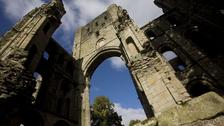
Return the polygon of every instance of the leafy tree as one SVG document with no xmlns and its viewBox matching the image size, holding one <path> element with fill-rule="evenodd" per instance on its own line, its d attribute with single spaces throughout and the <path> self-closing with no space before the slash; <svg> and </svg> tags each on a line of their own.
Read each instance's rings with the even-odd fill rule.
<svg viewBox="0 0 224 126">
<path fill-rule="evenodd" d="M 138 120 L 132 120 L 129 122 L 129 126 L 132 126 L 142 121 Z"/>
<path fill-rule="evenodd" d="M 94 126 L 124 126 L 121 123 L 122 119 L 121 116 L 118 115 L 117 112 L 114 111 L 114 105 L 107 97 L 103 96 L 99 96 L 95 98 L 93 106 L 91 106 L 91 125 Z"/>
</svg>

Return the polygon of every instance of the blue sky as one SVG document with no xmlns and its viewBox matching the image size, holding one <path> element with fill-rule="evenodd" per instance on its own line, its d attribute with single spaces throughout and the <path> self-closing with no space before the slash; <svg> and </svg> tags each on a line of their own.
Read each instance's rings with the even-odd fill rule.
<svg viewBox="0 0 224 126">
<path fill-rule="evenodd" d="M 140 27 L 162 14 L 161 10 L 153 4 L 153 0 L 64 0 L 65 8 L 67 12 L 62 20 L 62 24 L 59 28 L 55 33 L 54 36 L 61 46 L 65 48 L 68 52 L 72 52 L 74 33 L 77 28 L 84 25 L 107 9 L 106 8 L 113 3 L 120 5 L 127 10 L 129 14 Z M 91 82 L 91 103 L 95 96 L 104 95 L 109 97 L 111 101 L 115 103 L 115 108 L 118 112 L 123 118 L 123 124 L 128 125 L 130 119 L 142 119 L 146 118 L 143 111 L 142 107 L 138 99 L 131 77 L 127 68 L 120 58 L 111 58 L 104 61 L 95 71 L 92 77 Z M 0 37 L 8 30 L 20 19 L 28 12 L 32 9 L 39 6 L 49 0 L 0 0 Z"/>
</svg>

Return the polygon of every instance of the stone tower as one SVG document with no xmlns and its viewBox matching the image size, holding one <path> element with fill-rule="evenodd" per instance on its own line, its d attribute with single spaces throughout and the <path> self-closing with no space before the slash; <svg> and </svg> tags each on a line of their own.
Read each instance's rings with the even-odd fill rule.
<svg viewBox="0 0 224 126">
<path fill-rule="evenodd" d="M 148 40 L 144 34 L 128 15 L 127 11 L 116 5 L 111 5 L 105 12 L 96 18 L 85 26 L 80 28 L 76 33 L 75 40 L 75 44 L 74 51 L 73 55 L 79 66 L 79 70 L 77 75 L 81 75 L 79 78 L 79 85 L 83 85 L 82 104 L 82 118 L 83 126 L 89 125 L 89 114 L 90 116 L 89 107 L 89 89 L 90 85 L 89 82 L 93 72 L 98 65 L 104 60 L 109 57 L 115 56 L 122 57 L 130 71 L 133 80 L 141 102 L 146 113 L 147 117 L 158 116 L 163 112 L 179 104 L 181 104 L 191 99 L 190 98 L 184 87 L 181 83 L 176 77 L 173 70 L 170 65 L 166 62 L 164 58 L 159 55 L 157 51 L 154 50 L 151 44 L 150 40 Z"/>
<path fill-rule="evenodd" d="M 27 14 L 9 31 L 0 39 L 0 114 L 0 126 L 17 126 L 26 125 L 30 126 L 57 125 L 67 124 L 65 121 L 70 119 L 64 116 L 73 116 L 71 115 L 62 113 L 63 105 L 59 106 L 57 111 L 53 103 L 59 101 L 59 95 L 54 96 L 51 90 L 60 83 L 64 83 L 68 84 L 72 78 L 73 59 L 64 49 L 57 44 L 55 40 L 51 37 L 52 35 L 61 23 L 61 19 L 65 12 L 62 1 L 60 0 L 52 0 L 49 4 L 44 4 L 40 7 L 34 9 Z M 64 76 L 57 75 L 65 81 L 54 82 L 52 72 L 59 73 L 63 73 Z M 70 71 L 62 71 L 65 69 L 62 63 L 67 63 L 70 67 Z M 54 59 L 61 55 L 60 64 Z M 71 104 L 68 98 L 67 101 L 67 108 Z M 55 99 L 55 101 L 49 101 L 49 97 Z M 75 126 L 79 122 L 71 121 Z M 64 102 L 64 96 L 61 102 Z M 49 86 L 53 86 L 50 89 Z M 66 88 L 64 85 L 63 89 Z"/>
<path fill-rule="evenodd" d="M 46 47 L 51 36 L 61 23 L 61 21 L 60 20 L 65 13 L 64 6 L 63 8 L 63 3 L 59 0 L 54 0 L 48 4 L 45 4 L 38 8 L 36 8 L 31 11 L 26 15 L 9 31 L 1 38 L 0 52 L 0 56 L 1 60 L 3 60 L 7 58 L 10 54 L 14 52 L 14 48 L 16 48 L 20 50 L 29 51 L 33 51 L 39 49 L 39 56 L 33 57 L 37 62 L 40 58 L 42 53 Z M 33 61 L 32 66 L 33 67 L 29 69 L 32 73 L 37 65 L 37 63 L 33 63 L 36 61 Z"/>
</svg>

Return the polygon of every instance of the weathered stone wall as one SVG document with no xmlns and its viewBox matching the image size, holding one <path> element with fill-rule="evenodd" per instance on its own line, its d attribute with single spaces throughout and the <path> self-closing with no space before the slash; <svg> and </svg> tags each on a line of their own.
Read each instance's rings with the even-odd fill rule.
<svg viewBox="0 0 224 126">
<path fill-rule="evenodd" d="M 215 91 L 221 95 L 223 95 L 223 76 L 224 75 L 222 67 L 219 63 L 223 61 L 221 58 L 210 57 L 208 52 L 201 47 L 196 44 L 193 39 L 187 38 L 186 33 L 190 27 L 197 26 L 201 24 L 200 22 L 189 22 L 186 16 L 181 14 L 178 10 L 171 10 L 170 12 L 165 14 L 158 18 L 141 28 L 147 36 L 151 41 L 154 48 L 161 54 L 167 51 L 172 51 L 176 54 L 178 58 L 174 62 L 168 61 L 175 70 L 176 75 L 186 87 L 190 93 L 192 83 L 201 83 L 205 85 L 211 90 Z M 183 70 L 178 69 L 178 65 L 184 66 Z M 214 62 L 214 58 L 219 62 Z M 217 39 L 213 35 L 214 40 Z M 213 44 L 210 48 L 214 48 Z M 190 18 L 194 18 L 193 16 Z M 194 97 L 192 93 L 192 97 Z"/>
<path fill-rule="evenodd" d="M 43 125 L 53 125 L 90 126 L 90 111 L 89 96 L 90 80 L 93 72 L 100 63 L 107 58 L 114 56 L 119 56 L 124 60 L 131 73 L 132 78 L 141 102 L 148 118 L 150 118 L 137 125 L 166 126 L 184 125 L 188 126 L 201 125 L 221 125 L 223 120 L 223 112 L 224 100 L 218 95 L 223 95 L 223 84 L 224 78 L 223 67 L 223 48 L 218 41 L 223 40 L 223 7 L 217 4 L 221 1 L 215 0 L 210 2 L 206 1 L 191 1 L 155 0 L 155 3 L 162 8 L 165 14 L 146 25 L 140 29 L 129 16 L 126 10 L 114 4 L 109 7 L 106 11 L 85 26 L 81 27 L 76 33 L 74 45 L 73 56 L 67 53 L 51 36 L 56 29 L 61 24 L 60 20 L 65 12 L 63 5 L 61 0 L 53 0 L 49 4 L 45 4 L 38 8 L 34 9 L 26 15 L 9 31 L 0 39 L 0 125 L 7 126 L 12 124 L 21 125 L 21 124 L 38 126 Z M 161 55 L 167 51 L 173 51 L 178 57 L 169 61 Z M 213 91 L 219 94 L 211 93 L 206 92 Z M 181 70 L 177 65 L 182 65 Z M 188 92 L 193 97 L 190 99 Z"/>
<path fill-rule="evenodd" d="M 157 118 L 153 118 L 145 120 L 140 123 L 136 124 L 135 126 L 185 126 L 210 126 L 208 125 L 220 126 L 224 120 L 223 121 L 224 108 L 223 110 L 224 103 L 224 99 L 215 93 L 214 92 L 210 92 L 195 98 L 188 102 L 170 109 L 168 111 L 164 112 L 159 116 Z"/>
<path fill-rule="evenodd" d="M 74 79 L 75 78 L 73 73 L 75 68 L 74 60 L 62 47 L 58 45 L 56 41 L 51 38 L 51 36 L 56 29 L 61 24 L 60 20 L 65 12 L 63 5 L 60 1 L 55 0 L 47 4 L 45 4 L 40 7 L 33 10 L 25 16 L 8 32 L 0 39 L 1 46 L 0 47 L 0 60 L 1 58 L 0 67 L 0 105 L 1 107 L 0 112 L 1 114 L 0 125 L 32 125 L 36 126 L 43 125 L 59 125 L 65 124 L 74 125 L 80 125 L 80 106 L 79 102 L 81 93 Z M 38 86 L 35 85 L 38 80 Z M 35 97 L 33 97 L 33 93 L 35 93 Z"/>
<path fill-rule="evenodd" d="M 188 99 L 189 101 L 189 96 L 186 90 L 180 82 L 176 77 L 173 70 L 171 68 L 169 64 L 163 61 L 164 59 L 157 54 L 156 53 L 154 57 L 143 56 L 142 59 L 140 59 L 136 61 L 131 65 L 131 69 L 138 79 L 138 82 L 139 80 L 141 85 L 140 89 L 144 90 L 150 104 L 151 103 L 152 104 L 154 113 L 155 113 L 157 117 L 161 112 L 165 111 L 171 108 L 177 104 L 185 103 Z"/>
<path fill-rule="evenodd" d="M 109 57 L 121 55 L 130 70 L 137 91 L 141 102 L 146 113 L 148 117 L 157 116 L 161 113 L 177 105 L 185 102 L 190 100 L 189 96 L 184 87 L 181 83 L 176 77 L 173 70 L 167 62 L 155 51 L 151 45 L 150 40 L 148 40 L 144 34 L 137 25 L 136 26 L 128 14 L 127 11 L 116 5 L 111 5 L 108 10 L 85 26 L 81 28 L 76 32 L 74 52 L 73 55 L 76 60 L 79 61 L 79 71 L 75 71 L 80 74 L 79 79 L 79 84 L 83 86 L 83 91 L 82 98 L 83 96 L 82 109 L 82 119 L 83 125 L 89 125 L 89 95 L 89 81 L 91 77 L 92 73 L 99 64 L 105 59 Z M 106 14 L 107 18 L 111 19 L 109 23 L 105 18 Z M 106 25 L 99 26 L 98 22 Z M 95 31 L 90 29 L 94 28 L 96 26 Z M 104 23 L 102 21 L 102 20 L 106 22 Z"/>
<path fill-rule="evenodd" d="M 42 109 L 46 112 L 47 115 L 51 116 L 53 112 L 58 118 L 62 118 L 64 120 L 68 120 L 73 121 L 78 124 L 79 123 L 80 109 L 80 93 L 81 91 L 79 89 L 77 81 L 76 83 L 74 72 L 76 68 L 75 67 L 75 62 L 73 58 L 54 40 L 52 38 L 45 51 L 48 55 L 48 57 L 42 57 L 42 58 L 36 70 L 42 77 L 42 83 L 38 95 L 37 99 L 35 103 L 37 107 L 37 108 Z M 53 117 L 48 117 L 51 118 L 55 118 Z"/>
<path fill-rule="evenodd" d="M 35 84 L 35 80 L 30 71 L 26 70 L 26 69 L 24 66 L 27 59 L 27 57 L 28 53 L 25 51 L 21 49 L 15 48 L 11 54 L 10 54 L 6 60 L 0 62 L 0 74 L 1 72 L 0 81 L 0 97 L 1 102 L 5 102 L 4 101 L 13 97 L 21 97 L 21 101 L 23 98 L 25 102 L 26 101 L 29 102 L 33 100 L 32 95 L 32 94 L 34 91 Z"/>
</svg>

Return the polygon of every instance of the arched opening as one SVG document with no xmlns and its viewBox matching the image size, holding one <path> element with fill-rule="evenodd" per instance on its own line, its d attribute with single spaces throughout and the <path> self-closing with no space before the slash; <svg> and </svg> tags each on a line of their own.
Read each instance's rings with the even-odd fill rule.
<svg viewBox="0 0 224 126">
<path fill-rule="evenodd" d="M 137 55 L 139 51 L 138 50 L 134 41 L 132 37 L 128 37 L 126 40 L 127 45 L 129 50 L 130 50 L 132 56 L 133 56 Z"/>
<path fill-rule="evenodd" d="M 35 91 L 32 96 L 36 99 L 40 90 L 43 79 L 42 75 L 37 72 L 34 72 L 33 76 L 35 77 L 36 82 Z M 34 102 L 35 104 L 35 101 Z"/>
<path fill-rule="evenodd" d="M 90 103 L 93 104 L 94 98 L 98 96 L 105 96 L 109 98 L 115 105 L 115 110 L 117 111 L 118 115 L 121 115 L 124 122 L 122 123 L 127 125 L 129 125 L 128 124 L 130 120 L 128 119 L 133 119 L 136 117 L 130 118 L 128 115 L 140 113 L 139 119 L 143 120 L 144 119 L 146 118 L 144 111 L 140 102 L 139 103 L 138 95 L 135 89 L 135 85 L 131 76 L 128 69 L 123 61 L 118 56 L 121 54 L 117 52 L 118 53 L 108 53 L 111 55 L 102 55 L 93 61 L 97 61 L 91 64 L 93 65 L 88 68 L 91 69 L 89 76 L 90 78 Z M 137 113 L 129 113 L 128 109 L 131 109 Z M 124 110 L 124 113 L 121 113 L 122 110 Z"/>
<path fill-rule="evenodd" d="M 164 57 L 166 60 L 167 61 L 168 61 L 175 71 L 178 72 L 184 71 L 186 67 L 186 65 L 181 59 L 173 50 L 168 47 L 164 47 L 164 48 L 160 50 L 160 52 Z"/>
<path fill-rule="evenodd" d="M 44 59 L 48 60 L 49 58 L 49 53 L 46 51 L 44 51 L 43 56 Z"/>
<path fill-rule="evenodd" d="M 206 93 L 210 91 L 212 91 L 211 86 L 208 84 L 210 83 L 204 80 L 194 80 L 190 82 L 189 82 L 187 86 L 186 87 L 186 88 L 188 92 L 192 97 L 196 97 Z"/>
</svg>

